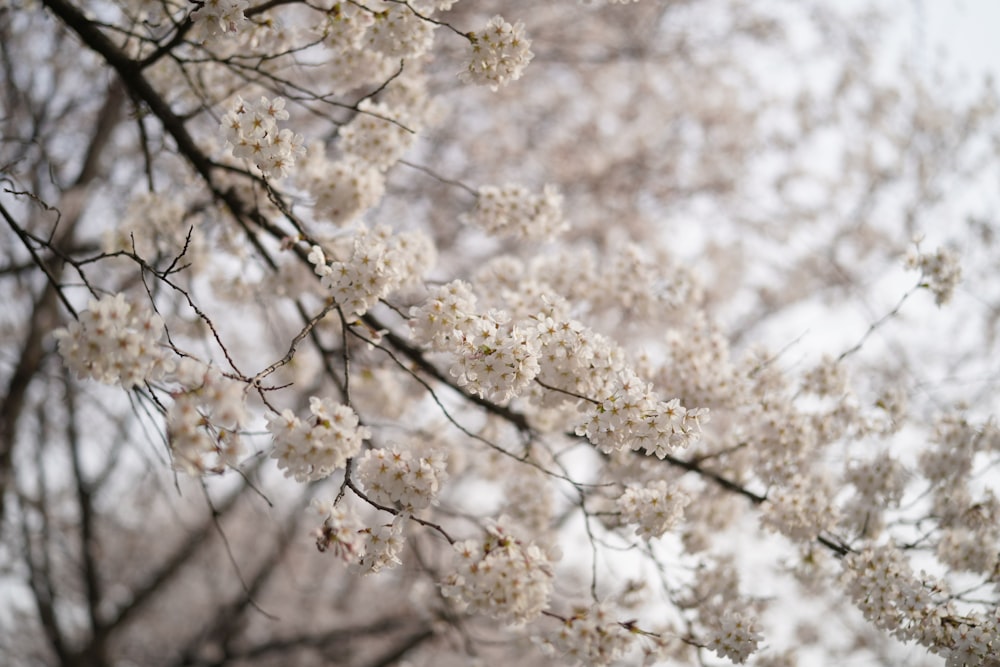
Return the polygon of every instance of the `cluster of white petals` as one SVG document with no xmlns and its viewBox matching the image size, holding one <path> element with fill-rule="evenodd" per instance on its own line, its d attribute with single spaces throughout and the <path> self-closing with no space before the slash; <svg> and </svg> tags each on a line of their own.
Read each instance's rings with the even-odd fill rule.
<svg viewBox="0 0 1000 667">
<path fill-rule="evenodd" d="M 325 518 L 323 522 L 314 532 L 317 546 L 320 552 L 329 552 L 346 563 L 355 563 L 363 551 L 365 539 L 364 534 L 364 526 L 360 519 L 343 504 L 336 504 L 326 501 L 314 500 L 312 504 L 313 509 Z"/>
<path fill-rule="evenodd" d="M 843 561 L 844 572 L 842 579 L 852 600 L 874 625 L 904 641 L 915 641 L 945 656 L 947 667 L 988 667 L 994 664 L 1000 645 L 1000 612 L 994 608 L 992 612 L 960 614 L 954 603 L 948 599 L 943 584 L 922 572 L 916 577 L 903 553 L 890 543 L 866 548 L 846 555 Z"/>
<path fill-rule="evenodd" d="M 906 258 L 906 265 L 908 269 L 921 271 L 923 281 L 922 286 L 928 288 L 934 295 L 936 304 L 940 306 L 949 302 L 962 276 L 962 269 L 959 256 L 953 250 L 944 247 L 938 248 L 934 253 L 922 253 L 917 245 L 909 251 Z"/>
<path fill-rule="evenodd" d="M 79 314 L 79 319 L 54 332 L 60 354 L 69 368 L 82 378 L 94 379 L 106 384 L 119 384 L 128 388 L 161 378 L 172 366 L 159 342 L 164 332 L 163 320 L 146 306 L 129 302 L 120 294 L 90 301 L 88 309 Z"/>
<path fill-rule="evenodd" d="M 213 36 L 221 33 L 229 35 L 237 33 L 246 20 L 244 12 L 249 6 L 248 0 L 199 0 L 199 7 L 190 15 L 197 29 L 204 36 Z"/>
<path fill-rule="evenodd" d="M 597 396 L 608 391 L 617 374 L 625 369 L 624 350 L 606 337 L 593 331 L 578 321 L 565 319 L 556 319 L 547 315 L 539 315 L 536 319 L 536 332 L 541 350 L 540 355 L 541 368 L 538 379 L 547 386 L 562 390 L 547 393 L 545 397 L 547 403 L 565 402 L 570 396 Z"/>
<path fill-rule="evenodd" d="M 469 283 L 461 280 L 456 280 L 434 288 L 421 306 L 413 306 L 410 311 L 410 328 L 415 339 L 438 350 L 449 350 L 455 343 L 456 339 L 461 339 L 463 332 L 469 331 L 476 316 L 476 297 Z"/>
<path fill-rule="evenodd" d="M 755 618 L 744 612 L 728 610 L 707 624 L 709 636 L 706 646 L 722 657 L 740 664 L 745 662 L 757 649 L 759 644 L 763 637 L 758 631 Z"/>
<path fill-rule="evenodd" d="M 361 49 L 369 27 L 374 23 L 374 13 L 360 4 L 354 2 L 344 1 L 334 3 L 325 13 L 323 22 L 318 28 L 319 34 L 323 37 L 323 41 L 333 48 L 342 49 Z"/>
<path fill-rule="evenodd" d="M 184 263 L 190 266 L 200 264 L 205 256 L 205 236 L 187 216 L 184 206 L 179 202 L 175 193 L 142 192 L 133 198 L 120 222 L 106 231 L 103 238 L 103 249 L 107 252 L 125 251 L 134 253 L 152 263 L 161 257 L 175 258 L 183 251 Z"/>
<path fill-rule="evenodd" d="M 277 123 L 288 118 L 284 98 L 276 97 L 272 99 L 262 96 L 255 102 L 247 102 L 237 96 L 230 110 L 222 119 L 220 130 L 236 158 L 247 159 L 257 166 L 266 177 L 278 179 L 286 177 L 298 158 L 304 155 L 303 137 L 286 128 L 279 129 Z"/>
<path fill-rule="evenodd" d="M 384 103 L 378 103 L 365 99 L 358 106 L 358 113 L 346 124 L 338 130 L 339 138 L 338 146 L 340 150 L 382 170 L 386 170 L 399 161 L 416 139 L 415 128 L 409 116 L 402 112 L 394 110 Z"/>
<path fill-rule="evenodd" d="M 624 492 L 617 500 L 617 507 L 623 522 L 636 525 L 635 534 L 645 538 L 657 538 L 673 528 L 682 520 L 685 507 L 690 504 L 692 498 L 676 485 L 670 484 L 664 480 L 658 480 L 645 485 L 629 484 Z"/>
<path fill-rule="evenodd" d="M 185 358 L 178 365 L 175 379 L 181 387 L 172 393 L 173 403 L 167 410 L 166 423 L 174 467 L 192 476 L 200 476 L 206 473 L 220 474 L 229 466 L 235 466 L 242 450 L 239 429 L 246 420 L 245 385 L 226 377 L 215 368 L 191 358 Z"/>
<path fill-rule="evenodd" d="M 997 657 L 1000 653 L 1000 609 L 996 608 L 984 618 L 977 618 L 970 623 L 951 624 L 947 626 L 945 643 L 949 648 L 944 651 L 946 658 L 946 667 L 992 667 L 997 664 Z"/>
<path fill-rule="evenodd" d="M 890 543 L 850 553 L 843 560 L 844 574 L 843 579 L 849 595 L 866 617 L 881 629 L 909 634 L 908 638 L 914 638 L 915 627 L 929 612 L 933 601 L 929 592 L 930 586 L 926 586 L 914 575 L 908 562 L 902 553 Z"/>
<path fill-rule="evenodd" d="M 553 588 L 551 557 L 534 543 L 518 540 L 509 533 L 505 516 L 489 523 L 484 538 L 461 541 L 454 544 L 456 556 L 455 571 L 442 582 L 442 594 L 451 600 L 460 608 L 484 614 L 512 625 L 522 625 L 538 616 L 546 607 Z"/>
<path fill-rule="evenodd" d="M 336 259 L 328 260 L 322 248 L 314 245 L 308 257 L 324 288 L 328 289 L 346 314 L 361 316 L 381 299 L 400 287 L 413 284 L 432 266 L 435 258 L 433 244 L 425 234 L 415 231 L 392 234 L 388 227 L 381 226 L 371 230 L 362 226 L 353 237 L 343 239 L 342 247 L 334 249 Z"/>
<path fill-rule="evenodd" d="M 478 32 L 471 32 L 467 35 L 471 42 L 472 54 L 469 62 L 459 75 L 463 82 L 489 86 L 494 91 L 514 80 L 518 80 L 534 55 L 530 49 L 531 41 L 525 35 L 524 24 L 519 21 L 512 25 L 504 20 L 502 16 L 497 15 L 490 20 L 484 29 Z"/>
<path fill-rule="evenodd" d="M 459 385 L 482 397 L 499 403 L 503 403 L 520 394 L 539 373 L 538 344 L 534 337 L 532 328 L 511 323 L 508 315 L 502 311 L 492 311 L 470 319 L 465 331 L 455 330 L 455 336 L 457 358 L 450 370 L 451 375 L 456 378 Z"/>
<path fill-rule="evenodd" d="M 550 240 L 569 227 L 562 216 L 562 197 L 554 186 L 546 185 L 540 194 L 533 193 L 523 186 L 512 184 L 501 186 L 480 186 L 475 209 L 462 217 L 462 221 L 496 235 L 507 235 L 528 240 Z"/>
<path fill-rule="evenodd" d="M 455 357 L 449 371 L 460 386 L 481 397 L 501 403 L 521 394 L 539 372 L 539 348 L 535 327 L 529 322 L 514 322 L 505 311 L 497 310 L 479 313 L 476 308 L 476 298 L 468 284 L 459 280 L 435 288 L 422 305 L 412 307 L 410 325 L 415 338 L 438 351 L 450 353 Z"/>
<path fill-rule="evenodd" d="M 405 543 L 405 527 L 409 519 L 409 514 L 402 512 L 396 515 L 391 523 L 368 526 L 344 503 L 337 504 L 327 501 L 313 500 L 312 508 L 324 518 L 323 523 L 313 531 L 319 552 L 329 552 L 346 564 L 365 574 L 372 574 L 395 566 L 401 563 L 399 555 Z"/>
<path fill-rule="evenodd" d="M 376 573 L 384 569 L 390 569 L 402 563 L 399 555 L 405 544 L 405 527 L 409 520 L 409 515 L 403 512 L 396 515 L 390 524 L 380 524 L 364 529 L 363 534 L 365 539 L 357 566 L 364 574 Z"/>
<path fill-rule="evenodd" d="M 419 57 L 430 49 L 433 43 L 435 24 L 420 17 L 405 4 L 390 4 L 386 10 L 374 14 L 374 19 L 368 27 L 366 38 L 367 46 L 374 50 L 394 59 Z"/>
<path fill-rule="evenodd" d="M 357 463 L 355 470 L 363 488 L 371 500 L 386 506 L 398 505 L 408 512 L 424 509 L 433 503 L 446 476 L 447 460 L 443 453 L 428 448 L 424 451 L 415 451 L 400 445 L 394 445 L 390 447 L 367 450 Z"/>
<path fill-rule="evenodd" d="M 650 384 L 642 380 L 630 368 L 618 373 L 606 392 L 595 401 L 586 422 L 577 427 L 577 435 L 584 435 L 601 451 L 607 453 L 630 449 L 663 458 L 671 452 L 701 438 L 701 422 L 707 421 L 708 411 L 703 408 L 687 409 L 676 399 L 662 401 L 656 397 Z"/>
<path fill-rule="evenodd" d="M 310 397 L 310 416 L 304 420 L 300 419 L 288 408 L 279 415 L 268 417 L 267 428 L 273 437 L 275 445 L 272 457 L 277 459 L 279 467 L 285 469 L 285 476 L 291 476 L 301 482 L 321 479 L 344 467 L 349 459 L 357 455 L 360 451 L 364 440 L 372 437 L 369 429 L 360 425 L 358 416 L 351 407 L 333 402 L 330 398 Z"/>
<path fill-rule="evenodd" d="M 418 63 L 431 47 L 438 23 L 428 17 L 438 9 L 447 9 L 453 3 L 443 2 L 391 2 L 384 0 L 345 0 L 332 3 L 314 32 L 327 50 L 328 84 L 340 95 L 362 87 L 380 85 L 400 72 L 401 63 L 405 62 L 408 72 L 411 63 Z M 409 106 L 399 106 L 411 112 Z M 410 117 L 407 122 L 411 123 L 415 120 Z"/>
<path fill-rule="evenodd" d="M 314 215 L 317 219 L 338 224 L 346 224 L 358 218 L 365 212 L 379 203 L 385 193 L 385 174 L 376 167 L 353 156 L 346 156 L 332 163 L 320 154 L 322 147 L 310 148 L 308 160 L 299 181 L 315 200 Z"/>
<path fill-rule="evenodd" d="M 613 616 L 613 609 L 609 604 L 601 602 L 588 607 L 575 608 L 573 614 L 563 620 L 558 631 L 554 632 L 543 638 L 543 647 L 564 659 L 570 664 L 588 667 L 603 667 L 621 659 L 631 647 L 634 636 L 628 627 Z"/>
<path fill-rule="evenodd" d="M 824 480 L 796 474 L 787 483 L 772 488 L 761 508 L 761 524 L 795 540 L 813 540 L 821 533 L 834 527 L 839 518 L 838 510 L 832 500 L 834 495 L 828 483 Z"/>
</svg>

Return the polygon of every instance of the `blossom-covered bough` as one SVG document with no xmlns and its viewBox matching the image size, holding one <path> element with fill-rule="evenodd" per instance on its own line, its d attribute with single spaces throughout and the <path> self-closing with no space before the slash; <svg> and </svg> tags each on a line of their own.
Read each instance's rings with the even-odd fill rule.
<svg viewBox="0 0 1000 667">
<path fill-rule="evenodd" d="M 738 3 L 361 0 L 278 1 L 16 0 L 0 9 L 0 49 L 6 86 L 0 166 L 5 334 L 0 439 L 4 597 L 16 612 L 0 618 L 0 652 L 57 665 L 490 664 L 839 664 L 856 660 L 994 666 L 1000 653 L 1000 429 L 996 425 L 996 202 L 962 201 L 957 188 L 996 173 L 997 108 L 992 89 L 946 104 L 927 93 L 922 73 L 883 84 L 869 32 L 877 22 L 831 14 L 823 3 Z M 803 64 L 774 76 L 774 58 Z"/>
</svg>

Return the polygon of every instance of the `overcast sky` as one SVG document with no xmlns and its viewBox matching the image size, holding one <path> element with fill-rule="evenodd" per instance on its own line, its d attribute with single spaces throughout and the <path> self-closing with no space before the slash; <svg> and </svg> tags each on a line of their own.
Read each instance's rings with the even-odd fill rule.
<svg viewBox="0 0 1000 667">
<path fill-rule="evenodd" d="M 951 62 L 970 75 L 990 71 L 1000 79 L 1000 0 L 911 0 L 914 12 L 914 43 L 919 45 L 914 57 L 939 59 L 943 51 L 947 62 Z"/>
</svg>

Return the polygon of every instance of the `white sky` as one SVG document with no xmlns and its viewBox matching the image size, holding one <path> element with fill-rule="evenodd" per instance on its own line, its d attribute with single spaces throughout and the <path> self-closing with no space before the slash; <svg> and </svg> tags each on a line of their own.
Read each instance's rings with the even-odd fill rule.
<svg viewBox="0 0 1000 667">
<path fill-rule="evenodd" d="M 976 75 L 989 71 L 1000 79 L 1000 0 L 910 0 L 914 14 L 913 29 L 914 56 L 920 66 L 928 66 L 941 61 L 954 64 L 963 74 Z"/>
</svg>

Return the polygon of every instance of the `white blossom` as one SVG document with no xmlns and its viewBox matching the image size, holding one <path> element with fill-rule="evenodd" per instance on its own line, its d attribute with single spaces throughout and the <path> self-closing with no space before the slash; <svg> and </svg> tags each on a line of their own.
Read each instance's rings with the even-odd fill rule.
<svg viewBox="0 0 1000 667">
<path fill-rule="evenodd" d="M 479 189 L 476 207 L 471 213 L 464 215 L 462 219 L 465 223 L 479 227 L 492 234 L 507 235 L 530 240 L 550 240 L 568 227 L 562 216 L 562 197 L 554 186 L 546 185 L 541 194 L 533 194 L 522 186 L 508 184 L 502 187 L 484 186 Z"/>
<path fill-rule="evenodd" d="M 432 450 L 427 451 L 420 447 L 408 448 L 398 444 L 385 448 L 367 450 L 357 464 L 356 469 L 359 480 L 365 491 L 375 502 L 388 506 L 398 505 L 410 512 L 426 508 L 434 502 L 446 475 L 447 460 L 443 454 Z"/>
<path fill-rule="evenodd" d="M 614 608 L 607 601 L 587 606 L 574 607 L 573 613 L 560 623 L 559 629 L 544 636 L 543 641 L 550 651 L 573 665 L 580 665 L 586 667 L 601 667 L 612 664 L 624 657 L 631 647 L 635 637 L 626 626 L 614 616 Z"/>
<path fill-rule="evenodd" d="M 709 639 L 706 646 L 718 655 L 739 664 L 744 663 L 757 649 L 759 644 L 763 637 L 758 631 L 755 619 L 747 614 L 736 611 L 727 611 L 715 619 L 709 624 Z"/>
<path fill-rule="evenodd" d="M 220 129 L 228 146 L 232 148 L 234 157 L 251 160 L 267 178 L 281 179 L 287 176 L 297 159 L 304 155 L 303 137 L 287 129 L 279 129 L 277 123 L 288 118 L 284 98 L 276 97 L 272 99 L 262 96 L 255 102 L 247 102 L 237 95 L 229 112 L 223 117 Z"/>
<path fill-rule="evenodd" d="M 246 21 L 244 12 L 249 6 L 248 0 L 199 0 L 199 7 L 191 14 L 191 18 L 204 36 L 210 37 L 220 34 L 232 35 L 238 32 Z"/>
<path fill-rule="evenodd" d="M 629 484 L 622 495 L 617 500 L 617 506 L 623 522 L 636 525 L 635 533 L 644 538 L 658 538 L 677 525 L 683 517 L 684 509 L 691 501 L 691 497 L 678 487 L 663 480 L 659 480 L 645 485 Z"/>
<path fill-rule="evenodd" d="M 505 517 L 488 525 L 484 538 L 461 541 L 454 544 L 455 558 L 454 573 L 445 578 L 441 589 L 444 596 L 452 600 L 461 608 L 466 608 L 475 613 L 483 613 L 512 625 L 522 625 L 538 616 L 547 606 L 553 588 L 551 559 L 540 547 L 530 542 L 525 543 L 510 534 Z"/>
<path fill-rule="evenodd" d="M 94 379 L 106 384 L 120 384 L 127 389 L 160 378 L 173 367 L 159 341 L 165 332 L 161 317 L 145 306 L 128 302 L 122 293 L 90 301 L 88 309 L 79 314 L 79 319 L 52 333 L 58 344 L 58 350 L 68 367 L 80 377 Z"/>
<path fill-rule="evenodd" d="M 906 259 L 907 268 L 920 271 L 923 281 L 922 286 L 930 290 L 934 295 L 936 304 L 940 306 L 949 302 L 962 276 L 962 268 L 959 257 L 953 250 L 943 247 L 930 254 L 919 251 L 919 245 L 910 250 Z"/>
<path fill-rule="evenodd" d="M 358 105 L 358 112 L 351 121 L 340 127 L 339 132 L 339 149 L 384 171 L 399 161 L 414 142 L 416 137 L 415 130 L 406 114 L 394 110 L 382 103 L 376 103 L 366 99 Z"/>
<path fill-rule="evenodd" d="M 344 467 L 347 460 L 359 454 L 364 440 L 372 437 L 369 429 L 360 425 L 358 415 L 348 406 L 335 403 L 329 398 L 314 397 L 310 397 L 310 416 L 302 421 L 288 408 L 279 415 L 268 417 L 267 428 L 273 437 L 275 446 L 272 456 L 285 471 L 285 476 L 294 476 L 297 481 L 303 482 L 321 479 Z"/>
<path fill-rule="evenodd" d="M 174 379 L 180 387 L 172 393 L 173 402 L 167 410 L 166 424 L 174 468 L 193 476 L 200 476 L 207 473 L 221 474 L 228 467 L 236 465 L 243 448 L 239 430 L 246 420 L 245 385 L 226 377 L 215 368 L 191 358 L 185 358 L 179 363 Z"/>
<path fill-rule="evenodd" d="M 495 91 L 512 81 L 520 78 L 524 70 L 535 54 L 530 51 L 531 41 L 525 35 L 524 24 L 519 21 L 512 25 L 498 15 L 491 19 L 482 31 L 468 33 L 472 51 L 471 58 L 466 67 L 459 75 L 463 82 L 490 86 Z"/>
</svg>

